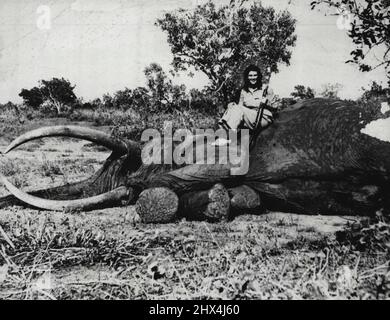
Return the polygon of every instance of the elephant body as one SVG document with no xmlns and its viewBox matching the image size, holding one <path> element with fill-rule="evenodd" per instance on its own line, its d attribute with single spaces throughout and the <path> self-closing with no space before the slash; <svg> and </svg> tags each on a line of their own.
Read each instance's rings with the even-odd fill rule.
<svg viewBox="0 0 390 320">
<path fill-rule="evenodd" d="M 111 148 L 113 152 L 101 169 L 91 178 L 77 184 L 33 192 L 34 196 L 44 197 L 50 201 L 72 199 L 82 196 L 90 197 L 84 207 L 89 209 L 94 206 L 96 196 L 102 193 L 112 192 L 98 199 L 99 206 L 107 206 L 118 205 L 118 199 L 126 198 L 127 203 L 135 202 L 142 191 L 146 189 L 165 187 L 194 205 L 197 198 L 206 203 L 210 193 L 215 198 L 225 199 L 221 192 L 221 185 L 227 188 L 238 188 L 243 185 L 249 187 L 236 190 L 232 194 L 243 194 L 242 190 L 252 190 L 260 196 L 262 206 L 266 209 L 307 214 L 328 214 L 367 215 L 390 207 L 390 127 L 388 115 L 382 113 L 379 105 L 374 108 L 351 102 L 333 99 L 315 98 L 297 103 L 280 112 L 273 125 L 261 132 L 249 154 L 249 169 L 244 175 L 232 175 L 228 164 L 150 165 L 143 164 L 141 160 L 141 146 L 136 142 L 112 140 L 109 136 L 88 129 L 62 128 L 50 127 L 30 133 L 17 139 L 7 148 L 7 152 L 25 142 L 44 136 L 64 135 L 81 138 L 100 143 Z M 52 209 L 80 205 L 80 201 L 76 202 L 46 203 L 38 202 L 11 192 L 15 195 L 0 199 L 0 207 L 22 201 L 34 206 Z M 203 193 L 218 184 L 217 192 Z M 200 195 L 187 196 L 194 192 L 204 192 Z M 243 202 L 236 198 L 235 203 Z M 111 195 L 115 189 L 115 197 Z M 205 208 L 200 203 L 198 207 Z"/>
</svg>

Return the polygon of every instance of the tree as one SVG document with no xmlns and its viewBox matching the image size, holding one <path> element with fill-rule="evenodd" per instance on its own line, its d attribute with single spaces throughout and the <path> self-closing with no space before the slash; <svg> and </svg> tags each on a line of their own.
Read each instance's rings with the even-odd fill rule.
<svg viewBox="0 0 390 320">
<path fill-rule="evenodd" d="M 296 85 L 294 88 L 295 92 L 294 90 L 290 95 L 294 98 L 301 100 L 302 99 L 310 99 L 315 97 L 315 92 L 312 88 L 303 86 L 304 85 Z"/>
<path fill-rule="evenodd" d="M 337 9 L 339 13 L 347 19 L 350 24 L 345 27 L 349 36 L 352 40 L 356 47 L 351 53 L 352 59 L 347 61 L 347 63 L 356 63 L 361 71 L 369 71 L 384 66 L 390 83 L 390 30 L 389 26 L 390 22 L 390 0 L 369 0 L 365 1 L 347 0 L 320 0 L 311 2 L 312 10 L 319 5 L 326 5 L 329 7 Z M 374 48 L 378 52 L 383 49 L 379 62 L 375 65 L 368 65 L 365 58 L 374 53 Z"/>
<path fill-rule="evenodd" d="M 168 100 L 172 107 L 180 108 L 184 105 L 182 104 L 188 105 L 188 101 L 189 97 L 186 92 L 186 86 L 183 84 L 180 85 L 172 85 L 168 93 Z"/>
<path fill-rule="evenodd" d="M 40 80 L 40 87 L 34 87 L 30 90 L 26 89 L 22 89 L 19 94 L 27 105 L 34 108 L 38 108 L 45 104 L 50 107 L 54 106 L 56 109 L 58 114 L 61 114 L 65 106 L 73 106 L 77 102 L 77 98 L 73 91 L 75 87 L 67 80 L 63 78 L 59 79 L 58 78 L 54 78 L 50 80 Z"/>
<path fill-rule="evenodd" d="M 154 107 L 168 109 L 180 106 L 182 102 L 186 97 L 186 89 L 185 85 L 174 85 L 160 65 L 156 63 L 151 63 L 144 71 L 147 82 L 147 89 L 149 90 L 152 97 Z"/>
<path fill-rule="evenodd" d="M 258 2 L 246 6 L 246 0 L 236 1 L 231 0 L 230 4 L 218 7 L 211 1 L 197 6 L 192 10 L 179 9 L 173 12 L 165 14 L 163 18 L 157 20 L 156 25 L 160 26 L 168 35 L 168 40 L 173 56 L 172 64 L 175 71 L 189 71 L 193 68 L 206 74 L 210 81 L 210 88 L 219 94 L 223 102 L 227 101 L 234 85 L 232 76 L 241 66 L 244 62 L 253 59 L 260 59 L 269 67 L 271 72 L 278 72 L 277 64 L 281 62 L 288 65 L 291 57 L 290 48 L 295 45 L 296 38 L 294 34 L 296 22 L 287 11 L 276 13 L 272 7 L 264 7 Z"/>
<path fill-rule="evenodd" d="M 165 73 L 160 65 L 156 63 L 153 63 L 144 69 L 144 73 L 146 77 L 147 83 L 147 87 L 150 91 L 153 98 L 155 104 L 157 104 L 157 107 L 161 107 L 162 104 L 168 102 L 168 98 L 166 96 L 169 90 L 169 88 L 172 84 Z"/>
<path fill-rule="evenodd" d="M 132 105 L 139 109 L 144 108 L 146 107 L 144 106 L 150 106 L 151 102 L 150 103 L 151 98 L 148 93 L 148 91 L 146 88 L 142 87 L 136 87 L 132 92 Z"/>
<path fill-rule="evenodd" d="M 339 97 L 338 95 L 343 86 L 340 84 L 339 83 L 333 84 L 328 83 L 328 84 L 323 85 L 323 89 L 320 95 L 323 97 L 327 98 L 338 99 Z"/>
<path fill-rule="evenodd" d="M 40 89 L 42 93 L 44 100 L 54 105 L 57 111 L 57 114 L 61 114 L 65 106 L 71 106 L 77 102 L 77 98 L 73 91 L 75 87 L 67 80 L 63 78 L 59 79 L 54 77 L 52 80 L 41 80 L 41 87 Z"/>
<path fill-rule="evenodd" d="M 22 89 L 20 93 L 19 92 L 19 96 L 23 98 L 23 100 L 26 105 L 35 109 L 39 108 L 44 101 L 41 90 L 37 87 L 33 87 L 33 88 L 29 90 L 27 89 Z"/>
<path fill-rule="evenodd" d="M 128 109 L 132 103 L 133 99 L 133 93 L 131 89 L 127 88 L 123 89 L 116 92 L 115 93 L 113 99 L 113 105 L 115 108 L 122 109 Z"/>
<path fill-rule="evenodd" d="M 103 105 L 105 109 L 112 109 L 114 106 L 114 98 L 108 93 L 104 93 L 102 97 L 102 105 Z"/>
</svg>

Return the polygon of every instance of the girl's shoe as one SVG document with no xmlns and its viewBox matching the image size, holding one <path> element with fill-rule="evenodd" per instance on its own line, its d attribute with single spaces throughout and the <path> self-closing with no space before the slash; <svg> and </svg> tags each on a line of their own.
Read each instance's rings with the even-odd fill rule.
<svg viewBox="0 0 390 320">
<path fill-rule="evenodd" d="M 223 138 L 218 138 L 215 142 L 210 145 L 215 146 L 224 146 L 232 142 L 230 141 L 232 140 L 228 140 Z"/>
</svg>

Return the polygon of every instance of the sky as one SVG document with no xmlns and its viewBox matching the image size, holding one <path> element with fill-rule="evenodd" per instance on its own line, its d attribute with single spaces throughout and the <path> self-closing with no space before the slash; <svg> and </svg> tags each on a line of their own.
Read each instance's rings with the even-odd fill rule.
<svg viewBox="0 0 390 320">
<path fill-rule="evenodd" d="M 22 102 L 18 95 L 22 88 L 31 88 L 37 85 L 39 80 L 63 76 L 76 86 L 75 93 L 86 101 L 100 97 L 105 93 L 113 93 L 126 87 L 131 88 L 145 85 L 144 68 L 153 62 L 159 63 L 167 72 L 171 67 L 172 55 L 164 32 L 153 23 L 165 13 L 180 8 L 190 9 L 205 0 L 7 0 L 0 0 L 0 103 L 13 102 Z M 360 73 L 355 65 L 345 63 L 350 57 L 349 53 L 354 48 L 345 31 L 337 27 L 337 16 L 331 14 L 335 12 L 324 9 L 311 11 L 310 6 L 311 0 L 262 0 L 264 6 L 273 6 L 277 11 L 287 9 L 297 21 L 296 31 L 297 39 L 289 66 L 279 65 L 280 72 L 272 77 L 270 85 L 275 93 L 282 97 L 288 97 L 296 84 L 313 87 L 318 93 L 326 83 L 339 83 L 343 85 L 339 95 L 343 98 L 356 98 L 362 94 L 361 87 L 367 87 L 373 81 L 387 83 L 384 69 L 378 69 L 369 73 Z M 175 83 L 183 83 L 189 88 L 201 88 L 207 84 L 207 78 L 198 72 L 193 78 L 184 75 L 174 78 Z M 225 4 L 229 0 L 214 0 L 218 4 Z"/>
</svg>

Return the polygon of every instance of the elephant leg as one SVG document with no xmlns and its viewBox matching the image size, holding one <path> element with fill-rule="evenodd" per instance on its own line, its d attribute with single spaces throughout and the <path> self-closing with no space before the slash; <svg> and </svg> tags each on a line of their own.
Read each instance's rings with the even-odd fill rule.
<svg viewBox="0 0 390 320">
<path fill-rule="evenodd" d="M 180 198 L 179 208 L 181 215 L 189 220 L 205 220 L 215 222 L 228 219 L 230 211 L 230 201 L 227 189 L 221 184 L 215 184 L 211 189 L 199 191 L 195 191 L 184 194 Z"/>
<path fill-rule="evenodd" d="M 242 213 L 248 213 L 259 212 L 261 205 L 261 199 L 259 194 L 253 189 L 246 185 L 242 185 L 237 187 L 231 188 L 228 189 L 232 213 L 235 215 Z"/>
<path fill-rule="evenodd" d="M 166 223 L 171 222 L 177 219 L 177 214 L 178 210 L 179 200 L 178 196 L 171 190 L 167 188 L 163 187 L 159 187 L 155 188 L 150 188 L 145 190 L 141 192 L 137 201 L 135 205 L 136 211 L 140 217 L 142 222 L 147 223 Z"/>
</svg>

